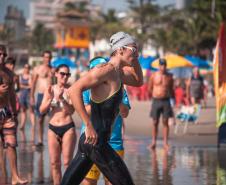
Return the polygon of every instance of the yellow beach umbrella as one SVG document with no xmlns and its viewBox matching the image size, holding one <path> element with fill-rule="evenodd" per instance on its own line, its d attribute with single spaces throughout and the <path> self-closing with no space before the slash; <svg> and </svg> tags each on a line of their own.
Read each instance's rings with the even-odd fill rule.
<svg viewBox="0 0 226 185">
<path fill-rule="evenodd" d="M 192 63 L 183 57 L 175 54 L 168 54 L 163 57 L 166 60 L 167 64 L 167 68 L 170 69 L 184 67 L 193 67 Z M 151 65 L 154 68 L 159 68 L 159 59 L 157 59 L 153 61 Z"/>
</svg>

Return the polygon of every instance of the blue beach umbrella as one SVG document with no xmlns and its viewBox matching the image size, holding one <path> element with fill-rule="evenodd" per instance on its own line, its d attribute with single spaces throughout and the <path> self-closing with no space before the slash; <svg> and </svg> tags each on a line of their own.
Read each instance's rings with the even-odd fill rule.
<svg viewBox="0 0 226 185">
<path fill-rule="evenodd" d="M 198 57 L 192 56 L 187 55 L 187 56 L 184 57 L 191 62 L 194 66 L 204 69 L 209 69 L 211 67 L 208 62 L 208 61 L 202 59 Z"/>
<path fill-rule="evenodd" d="M 76 68 L 76 64 L 67 57 L 57 57 L 51 64 L 52 67 L 57 68 L 58 66 L 63 64 L 66 65 L 71 68 Z"/>
<path fill-rule="evenodd" d="M 142 69 L 155 70 L 155 68 L 152 68 L 151 65 L 151 63 L 157 58 L 149 56 L 147 57 L 140 56 L 138 59 Z"/>
</svg>

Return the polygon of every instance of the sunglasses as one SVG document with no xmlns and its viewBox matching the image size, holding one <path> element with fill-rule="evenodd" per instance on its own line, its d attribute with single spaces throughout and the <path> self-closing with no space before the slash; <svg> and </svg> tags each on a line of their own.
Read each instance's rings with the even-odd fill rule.
<svg viewBox="0 0 226 185">
<path fill-rule="evenodd" d="M 59 73 L 63 78 L 63 76 L 70 77 L 71 75 L 71 73 L 59 72 Z"/>
<path fill-rule="evenodd" d="M 137 52 L 137 48 L 133 47 L 125 46 L 122 47 L 130 50 L 133 52 L 131 53 L 133 53 Z"/>
</svg>

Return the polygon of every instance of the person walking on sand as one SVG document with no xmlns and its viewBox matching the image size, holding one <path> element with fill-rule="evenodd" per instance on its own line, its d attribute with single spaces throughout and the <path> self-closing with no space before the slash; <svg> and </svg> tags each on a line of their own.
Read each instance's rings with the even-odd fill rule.
<svg viewBox="0 0 226 185">
<path fill-rule="evenodd" d="M 60 185 L 62 175 L 61 170 L 61 152 L 63 156 L 63 163 L 65 168 L 67 168 L 69 164 L 73 157 L 73 153 L 75 148 L 76 140 L 75 125 L 72 119 L 72 114 L 74 113 L 74 109 L 68 96 L 67 91 L 69 87 L 67 83 L 69 78 L 71 74 L 68 66 L 63 64 L 58 66 L 55 71 L 55 75 L 57 79 L 57 84 L 50 86 L 45 90 L 43 99 L 40 108 L 40 113 L 44 114 L 49 111 L 50 117 L 48 135 L 48 141 L 49 153 L 51 164 L 51 168 L 53 179 L 53 185 Z"/>
<path fill-rule="evenodd" d="M 125 127 L 123 119 L 127 117 L 129 113 L 130 105 L 128 96 L 126 90 L 123 91 L 123 96 L 122 101 L 120 105 L 120 111 L 114 122 L 112 129 L 111 137 L 109 141 L 110 146 L 116 151 L 119 156 L 123 158 L 124 156 L 123 136 Z M 85 178 L 82 183 L 82 185 L 97 185 L 100 175 L 100 171 L 96 165 L 93 165 L 89 172 L 87 174 Z M 91 95 L 90 90 L 87 90 L 83 92 L 83 99 L 87 113 L 90 115 L 91 113 L 91 107 L 90 102 L 91 104 Z M 90 61 L 90 66 L 89 64 L 90 69 L 97 67 L 102 64 L 107 62 L 106 58 L 100 57 L 96 57 Z M 108 178 L 104 178 L 105 180 L 105 185 L 111 185 L 111 183 L 106 179 Z M 85 130 L 85 126 L 86 125 L 82 124 L 81 133 L 82 134 Z"/>
<path fill-rule="evenodd" d="M 148 84 L 148 91 L 152 98 L 152 104 L 151 109 L 150 116 L 152 119 L 152 144 L 147 148 L 151 149 L 155 149 L 156 147 L 156 143 L 158 132 L 158 128 L 160 116 L 162 113 L 163 131 L 163 146 L 167 151 L 169 147 L 168 141 L 169 129 L 169 118 L 173 117 L 173 111 L 170 102 L 170 98 L 174 98 L 174 83 L 173 76 L 167 72 L 167 63 L 165 59 L 159 59 L 159 71 L 155 72 L 150 76 Z"/>
<path fill-rule="evenodd" d="M 35 106 L 36 112 L 38 119 L 38 141 L 37 146 L 43 146 L 43 132 L 44 126 L 43 128 L 44 120 L 46 114 L 41 114 L 39 110 L 44 94 L 44 91 L 51 85 L 52 79 L 52 72 L 50 64 L 52 57 L 51 51 L 44 51 L 43 54 L 43 63 L 40 65 L 34 68 L 32 78 L 31 88 L 30 101 L 31 106 Z M 36 106 L 35 104 L 35 92 L 37 92 Z"/>
<path fill-rule="evenodd" d="M 5 58 L 7 55 L 6 51 L 6 47 L 4 45 L 0 45 L 0 131 L 0 135 L 2 138 L 4 147 L 5 147 L 7 152 L 7 156 L 9 160 L 10 168 L 12 176 L 11 182 L 13 185 L 16 184 L 24 184 L 28 182 L 28 181 L 19 177 L 17 166 L 17 151 L 16 153 L 17 139 L 16 134 L 18 121 L 17 120 L 16 100 L 16 96 L 14 88 L 14 75 L 9 69 L 4 66 Z"/>
<path fill-rule="evenodd" d="M 126 33 L 122 32 L 118 32 L 111 36 L 110 40 L 111 50 L 111 57 L 108 63 L 94 68 L 88 72 L 71 86 L 69 90 L 69 95 L 74 106 L 77 112 L 86 126 L 85 132 L 81 136 L 79 140 L 78 149 L 77 153 L 64 174 L 61 185 L 79 185 L 93 165 L 96 164 L 97 166 L 107 179 L 114 185 L 134 185 L 132 178 L 125 164 L 121 158 L 111 147 L 108 142 L 110 138 L 112 125 L 119 112 L 119 108 L 123 95 L 123 84 L 140 87 L 143 83 L 143 75 L 138 60 L 138 51 L 136 43 L 133 37 Z M 82 97 L 82 92 L 87 89 L 91 89 L 91 117 L 87 114 Z"/>
</svg>

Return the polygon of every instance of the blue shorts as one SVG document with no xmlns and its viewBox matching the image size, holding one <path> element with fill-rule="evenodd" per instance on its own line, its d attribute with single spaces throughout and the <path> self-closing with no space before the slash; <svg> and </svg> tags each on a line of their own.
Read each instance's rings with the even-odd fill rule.
<svg viewBox="0 0 226 185">
<path fill-rule="evenodd" d="M 43 93 L 39 93 L 38 92 L 37 97 L 35 108 L 36 115 L 39 117 L 45 116 L 47 114 L 41 114 L 39 110 L 39 109 L 41 105 L 44 94 Z"/>
<path fill-rule="evenodd" d="M 23 107 L 28 108 L 30 105 L 30 90 L 21 90 L 19 98 L 19 102 L 21 107 Z"/>
</svg>

